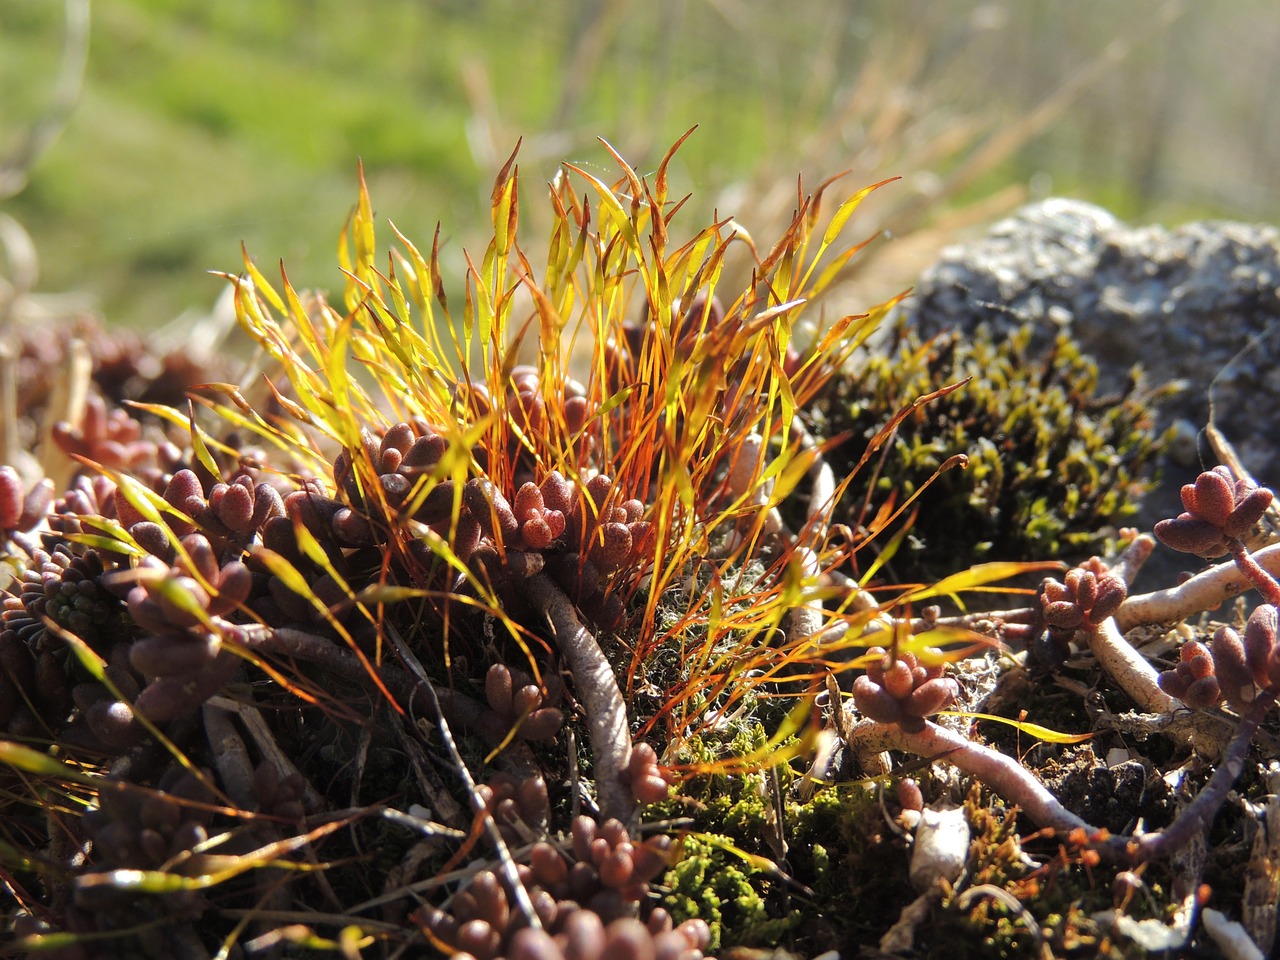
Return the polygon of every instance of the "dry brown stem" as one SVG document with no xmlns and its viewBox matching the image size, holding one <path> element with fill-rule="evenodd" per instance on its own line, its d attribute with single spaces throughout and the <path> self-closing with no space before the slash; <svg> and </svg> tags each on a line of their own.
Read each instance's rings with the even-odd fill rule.
<svg viewBox="0 0 1280 960">
<path fill-rule="evenodd" d="M 1167 713 L 1181 706 L 1181 702 L 1163 691 L 1158 684 L 1158 672 L 1120 633 L 1114 618 L 1108 618 L 1087 633 L 1090 649 L 1105 671 L 1145 713 Z"/>
<path fill-rule="evenodd" d="M 525 594 L 541 615 L 547 619 L 554 639 L 574 678 L 574 689 L 586 712 L 592 748 L 598 801 L 602 816 L 628 822 L 635 810 L 635 801 L 623 778 L 630 760 L 631 745 L 626 706 L 612 668 L 591 631 L 581 622 L 569 597 L 546 574 L 538 574 L 525 581 Z"/>
<path fill-rule="evenodd" d="M 1130 597 L 1123 602 L 1114 616 L 1121 633 L 1140 624 L 1175 622 L 1207 610 L 1212 610 L 1253 587 L 1249 579 L 1232 559 L 1213 567 L 1172 588 Z M 1280 577 L 1280 544 L 1276 544 L 1252 554 L 1252 559 L 1269 574 Z"/>
<path fill-rule="evenodd" d="M 1016 760 L 932 722 L 927 722 L 921 731 L 912 734 L 897 726 L 863 719 L 851 727 L 849 733 L 858 750 L 877 753 L 888 750 L 904 751 L 929 759 L 948 763 L 988 785 L 1007 801 L 1018 806 L 1038 826 L 1066 832 L 1082 827 L 1091 833 L 1096 832 L 1088 823 L 1066 809 L 1035 776 Z"/>
<path fill-rule="evenodd" d="M 894 750 L 909 752 L 933 761 L 943 761 L 974 777 L 1019 808 L 1036 825 L 1066 834 L 1081 829 L 1090 837 L 1100 839 L 1096 849 L 1115 861 L 1137 863 L 1170 856 L 1206 832 L 1244 768 L 1252 740 L 1264 715 L 1276 703 L 1276 690 L 1263 691 L 1244 714 L 1211 778 L 1192 803 L 1165 830 L 1137 836 L 1101 838 L 1102 832 L 1065 808 L 1041 782 L 1016 759 L 929 721 L 921 732 L 906 732 L 899 726 L 864 719 L 847 729 L 851 748 L 858 752 Z"/>
</svg>

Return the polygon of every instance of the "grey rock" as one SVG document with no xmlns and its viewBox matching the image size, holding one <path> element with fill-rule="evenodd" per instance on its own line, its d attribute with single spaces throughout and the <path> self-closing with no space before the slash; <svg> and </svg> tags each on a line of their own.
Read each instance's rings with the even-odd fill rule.
<svg viewBox="0 0 1280 960">
<path fill-rule="evenodd" d="M 1252 471 L 1270 475 L 1280 469 L 1273 461 L 1280 439 L 1280 236 L 1274 227 L 1225 222 L 1195 222 L 1173 229 L 1127 226 L 1099 207 L 1072 200 L 1052 199 L 1025 207 L 994 226 L 983 240 L 947 249 L 921 279 L 908 315 L 926 334 L 957 327 L 968 332 L 986 322 L 997 336 L 1029 321 L 1044 330 L 1032 343 L 1046 344 L 1063 328 L 1098 361 L 1103 390 L 1120 386 L 1137 363 L 1153 384 L 1183 381 L 1183 390 L 1160 408 L 1163 426 L 1184 420 L 1201 428 L 1208 420 L 1212 400 L 1215 420 Z"/>
<path fill-rule="evenodd" d="M 1204 465 L 1216 463 L 1199 433 L 1211 416 L 1260 484 L 1280 485 L 1280 255 L 1280 233 L 1274 227 L 1230 222 L 1196 222 L 1172 229 L 1128 226 L 1098 207 L 1068 199 L 1051 199 L 1027 206 L 997 224 L 978 242 L 948 248 L 919 281 L 906 315 L 925 335 L 958 328 L 968 333 L 986 323 L 997 337 L 1028 322 L 1036 329 L 1032 345 L 1047 346 L 1064 329 L 1097 361 L 1102 391 L 1121 387 L 1138 364 L 1150 385 L 1181 382 L 1181 389 L 1158 404 L 1160 426 L 1176 428 L 1176 439 L 1164 464 L 1162 488 L 1149 498 L 1137 523 L 1142 527 L 1180 509 L 1176 490 Z"/>
</svg>

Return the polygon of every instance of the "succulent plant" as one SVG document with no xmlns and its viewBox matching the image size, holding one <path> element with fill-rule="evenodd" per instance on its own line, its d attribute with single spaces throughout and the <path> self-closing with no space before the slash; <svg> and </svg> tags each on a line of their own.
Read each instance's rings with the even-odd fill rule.
<svg viewBox="0 0 1280 960">
<path fill-rule="evenodd" d="M 542 936 L 529 937 L 528 918 L 522 917 L 496 872 L 478 872 L 453 898 L 449 911 L 425 907 L 414 915 L 432 939 L 465 956 L 492 958 L 501 956 L 547 958 L 586 949 L 584 956 L 614 956 L 601 950 L 611 942 L 626 953 L 630 939 L 640 936 L 650 950 L 649 940 L 660 939 L 685 951 L 681 956 L 706 946 L 705 924 L 683 925 L 673 939 L 671 919 L 664 911 L 649 910 L 651 924 L 630 920 L 629 912 L 646 901 L 648 884 L 667 867 L 674 845 L 664 834 L 634 841 L 620 822 L 610 820 L 600 824 L 584 816 L 573 821 L 571 850 L 563 852 L 544 840 L 530 846 L 527 862 L 519 864 L 520 877 L 536 915 Z"/>
<path fill-rule="evenodd" d="M 1236 479 L 1227 467 L 1221 466 L 1200 474 L 1194 483 L 1182 486 L 1181 496 L 1185 511 L 1176 518 L 1163 520 L 1156 524 L 1155 535 L 1168 546 L 1181 552 L 1192 553 L 1207 559 L 1219 557 L 1230 551 L 1230 540 L 1242 538 L 1260 520 L 1274 498 L 1270 490 L 1259 487 L 1248 478 Z"/>
<path fill-rule="evenodd" d="M 848 944 L 851 864 L 903 850 L 857 787 L 889 750 L 957 766 L 1060 837 L 1058 844 L 1131 866 L 1172 851 L 1213 818 L 1278 690 L 1274 580 L 1240 541 L 1270 495 L 1216 470 L 1184 492 L 1186 514 L 1159 528 L 1168 543 L 1202 552 L 1223 548 L 1267 601 L 1238 635 L 1226 627 L 1162 678 L 1133 651 L 1156 712 L 1226 702 L 1241 715 L 1239 734 L 1187 819 L 1137 837 L 1099 838 L 1015 759 L 984 744 L 965 715 L 940 717 L 971 681 L 945 662 L 993 641 L 974 627 L 1023 640 L 1044 629 L 1055 647 L 1086 640 L 1100 663 L 1128 609 L 1125 566 L 1089 561 L 1044 585 L 1032 610 L 944 617 L 934 603 L 1031 570 L 1021 562 L 954 570 L 976 556 L 1067 555 L 1119 516 L 1156 444 L 1133 397 L 1102 414 L 1087 367 L 1065 342 L 1031 387 L 1001 381 L 1023 349 L 943 342 L 905 347 L 901 372 L 873 368 L 861 396 L 849 376 L 829 385 L 889 307 L 837 320 L 802 351 L 792 334 L 802 311 L 848 259 L 830 248 L 868 188 L 847 198 L 817 233 L 825 190 L 798 195 L 795 221 L 775 246 L 754 252 L 754 278 L 739 292 L 720 283 L 725 252 L 746 236 L 713 223 L 677 244 L 666 157 L 647 180 L 625 165 L 613 186 L 571 166 L 552 186 L 553 232 L 544 271 L 536 271 L 515 240 L 520 206 L 513 158 L 494 183 L 492 244 L 467 269 L 465 306 L 451 313 L 436 246 L 424 253 L 402 237 L 387 262 L 376 254 L 371 203 L 363 187 L 340 253 L 346 285 L 339 303 L 266 280 L 250 259 L 231 282 L 239 322 L 268 357 L 269 398 L 255 401 L 224 382 L 199 385 L 186 408 L 123 407 L 110 389 L 54 434 L 74 476 L 56 490 L 0 468 L 0 526 L 9 582 L 0 632 L 0 861 L 20 902 L 13 928 L 27 948 L 68 956 L 207 956 L 325 949 L 370 957 L 439 952 L 478 959 L 696 958 L 731 941 L 728 919 L 741 907 L 749 946 L 826 950 Z M 860 476 L 834 478 L 841 449 L 811 426 L 861 434 L 849 461 L 922 464 L 966 446 L 979 481 L 957 497 L 984 510 L 939 584 L 870 589 L 842 572 L 869 536 L 885 531 L 914 480 L 858 514 L 833 512 L 834 492 L 857 491 Z M 939 393 L 955 364 L 980 366 L 991 382 Z M 951 510 L 942 479 L 911 532 L 945 544 L 924 518 L 935 499 Z M 1046 401 L 1056 421 L 1040 436 L 1022 414 Z M 897 803 L 922 814 L 925 791 L 903 786 Z M 1040 516 L 1055 496 L 1082 517 Z M 115 380 L 152 365 L 112 359 Z M 791 902 L 805 919 L 769 918 Z M 864 666 L 848 697 L 839 681 Z M 892 629 L 893 651 L 870 646 Z M 894 448 L 883 425 L 899 415 Z"/>
<path fill-rule="evenodd" d="M 204 869 L 202 847 L 208 843 L 214 797 L 208 786 L 210 771 L 188 771 L 175 766 L 162 774 L 154 790 L 133 791 L 105 788 L 96 807 L 85 812 L 83 823 L 94 850 L 94 867 L 83 875 L 72 898 L 78 915 L 94 929 L 105 932 L 142 925 L 159 916 L 178 926 L 197 921 L 209 907 L 207 899 L 196 889 L 145 895 L 113 880 L 115 871 L 143 872 L 167 867 L 177 875 L 199 876 Z M 144 956 L 163 956 L 165 949 L 183 949 L 160 932 L 151 938 L 142 938 L 139 944 Z"/>
<path fill-rule="evenodd" d="M 871 661 L 866 673 L 856 679 L 853 688 L 854 701 L 860 713 L 877 722 L 901 725 L 904 730 L 915 731 L 923 729 L 924 719 L 944 709 L 958 696 L 959 687 L 955 680 L 943 677 L 941 664 L 924 666 L 915 654 L 905 651 L 894 656 L 881 647 L 872 647 L 866 652 Z"/>
<path fill-rule="evenodd" d="M 53 501 L 53 484 L 47 480 L 39 480 L 28 489 L 15 469 L 6 465 L 0 467 L 0 538 L 8 539 L 16 533 L 30 531 L 45 517 Z"/>
<path fill-rule="evenodd" d="M 731 301 L 692 257 L 729 241 L 715 224 L 667 250 L 666 162 L 629 230 L 657 230 L 653 245 L 618 246 L 618 225 L 565 185 L 558 188 L 552 260 L 532 302 L 543 342 L 535 364 L 514 363 L 521 334 L 511 292 L 535 283 L 514 240 L 516 177 L 509 164 L 495 185 L 495 237 L 484 268 L 468 274 L 486 304 L 444 345 L 448 304 L 429 258 L 404 240 L 389 274 L 375 268 L 372 215 L 364 189 L 343 255 L 351 323 L 322 297 L 275 291 L 250 262 L 233 282 L 238 320 L 280 372 L 265 403 L 205 376 L 187 409 L 167 409 L 139 391 L 180 374 L 181 364 L 147 355 L 144 342 L 101 351 L 97 392 L 52 434 L 72 477 L 60 491 L 0 469 L 0 524 L 17 578 L 8 593 L 0 639 L 0 712 L 11 762 L 39 765 L 37 745 L 84 765 L 99 802 L 60 810 L 32 834 L 74 838 L 84 851 L 56 853 L 73 897 L 56 908 L 29 910 L 19 925 L 25 937 L 60 937 L 72 954 L 203 955 L 209 913 L 316 896 L 305 871 L 279 871 L 279 862 L 335 832 L 368 839 L 364 813 L 345 824 L 336 809 L 421 791 L 466 802 L 492 845 L 509 845 L 517 874 L 468 866 L 448 901 L 434 897 L 386 942 L 404 945 L 424 936 L 477 956 L 700 956 L 710 937 L 703 922 L 673 923 L 650 886 L 679 850 L 670 835 L 640 832 L 640 809 L 668 800 L 676 779 L 654 730 L 636 732 L 622 688 L 665 638 L 645 609 L 702 560 L 693 529 L 719 543 L 761 524 L 749 496 L 735 506 L 722 495 L 724 465 L 744 437 L 779 437 L 789 429 L 789 399 L 808 399 L 850 346 L 772 356 L 795 320 L 788 304 L 828 283 L 789 273 L 805 244 L 818 203 L 807 201 L 790 235 L 760 263 L 760 279 Z M 577 380 L 558 358 L 573 334 L 556 318 L 562 309 L 588 332 L 593 361 Z M 343 889 L 377 894 L 383 875 L 338 852 L 331 866 Z M 587 745 L 570 797 L 559 751 L 569 739 Z M 312 783 L 317 776 L 351 785 L 351 797 L 323 796 Z M 371 363 L 371 381 L 347 375 L 345 350 Z M 452 766 L 425 761 L 441 742 L 459 750 Z M 657 262 L 667 278 L 660 289 L 634 280 Z M 439 815 L 466 835 L 468 824 L 441 799 Z M 150 929 L 165 916 L 187 924 L 171 935 Z M 101 923 L 87 912 L 109 901 L 117 913 Z M 467 842 L 449 852 L 459 865 L 476 857 Z M 587 177 L 586 188 L 613 199 L 616 189 Z M 14 804 L 24 818 L 39 805 L 35 797 Z M 272 880 L 232 882 L 243 869 Z M 543 930 L 526 929 L 531 901 Z M 777 445 L 784 464 L 799 448 Z"/>
<path fill-rule="evenodd" d="M 1053 578 L 1046 578 L 1042 583 L 1039 595 L 1042 619 L 1046 627 L 1047 640 L 1051 648 L 1047 658 L 1054 663 L 1062 662 L 1069 653 L 1071 641 L 1077 631 L 1094 629 L 1117 611 L 1127 594 L 1127 586 L 1121 577 L 1108 570 L 1094 557 L 1090 563 L 1070 570 L 1061 582 Z M 1032 647 L 1037 654 L 1043 651 L 1038 647 Z"/>
<path fill-rule="evenodd" d="M 1273 696 L 1280 688 L 1280 640 L 1277 635 L 1277 603 L 1280 599 L 1280 587 L 1273 575 L 1259 566 L 1243 545 L 1242 538 L 1257 524 L 1273 500 L 1273 492 L 1247 478 L 1236 479 L 1225 465 L 1201 473 L 1194 482 L 1183 486 L 1181 494 L 1185 511 L 1177 517 L 1161 521 L 1155 525 L 1155 536 L 1175 550 L 1211 559 L 1231 552 L 1236 564 L 1268 601 L 1254 608 L 1245 625 L 1242 638 L 1231 626 L 1218 627 L 1208 645 L 1193 640 L 1182 645 L 1176 666 L 1159 674 L 1160 687 L 1197 710 L 1212 707 L 1224 699 L 1235 709 L 1244 712 L 1264 690 Z"/>
</svg>

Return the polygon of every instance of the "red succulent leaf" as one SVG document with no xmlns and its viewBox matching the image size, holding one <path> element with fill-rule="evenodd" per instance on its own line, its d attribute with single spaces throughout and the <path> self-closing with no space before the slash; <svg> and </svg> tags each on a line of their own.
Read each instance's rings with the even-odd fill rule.
<svg viewBox="0 0 1280 960">
<path fill-rule="evenodd" d="M 220 649 L 220 640 L 214 635 L 176 636 L 172 634 L 145 637 L 132 643 L 129 652 L 130 662 L 137 671 L 147 678 L 169 675 L 183 675 L 197 671 L 212 661 Z"/>
<path fill-rule="evenodd" d="M 1178 518 L 1161 520 L 1155 525 L 1154 534 L 1161 542 L 1175 550 L 1196 555 L 1206 559 L 1216 558 L 1228 552 L 1229 546 L 1221 530 L 1214 526 L 1187 513 L 1182 513 Z"/>
<path fill-rule="evenodd" d="M 533 741 L 548 741 L 554 739 L 564 721 L 563 711 L 554 707 L 544 707 L 531 712 L 519 726 L 519 734 L 523 739 Z"/>
<path fill-rule="evenodd" d="M 1233 629 L 1224 626 L 1215 632 L 1210 644 L 1216 674 L 1223 694 L 1232 705 L 1239 708 L 1252 700 L 1255 686 L 1254 676 L 1246 660 L 1246 652 L 1239 636 Z"/>
<path fill-rule="evenodd" d="M 541 517 L 549 527 L 553 539 L 560 537 L 564 532 L 566 528 L 566 520 L 564 515 L 560 510 L 547 509 L 542 512 Z"/>
<path fill-rule="evenodd" d="M 384 433 L 379 445 L 379 455 L 384 455 L 389 451 L 393 449 L 402 456 L 409 448 L 415 439 L 413 429 L 407 422 L 400 421 L 394 424 Z"/>
<path fill-rule="evenodd" d="M 1222 691 L 1215 673 L 1215 663 L 1208 647 L 1198 641 L 1191 641 L 1183 645 L 1180 651 L 1180 661 L 1173 670 L 1163 671 L 1158 677 L 1158 684 L 1165 692 L 1180 699 L 1191 709 L 1206 709 L 1218 703 L 1222 697 Z"/>
<path fill-rule="evenodd" d="M 517 519 L 525 522 L 546 508 L 543 496 L 537 485 L 531 482 L 525 482 L 516 492 L 512 505 L 512 509 Z"/>
<path fill-rule="evenodd" d="M 442 480 L 427 492 L 421 504 L 414 514 L 414 519 L 426 524 L 438 523 L 449 518 L 452 514 L 454 495 L 454 484 L 452 480 Z"/>
<path fill-rule="evenodd" d="M 14 467 L 0 465 L 0 530 L 15 530 L 22 512 L 25 490 L 21 479 Z"/>
<path fill-rule="evenodd" d="M 234 483 L 227 487 L 218 508 L 218 518 L 231 530 L 240 534 L 247 534 L 253 532 L 254 496 L 252 489 L 238 483 Z"/>
<path fill-rule="evenodd" d="M 612 489 L 613 483 L 611 478 L 603 474 L 598 474 L 586 482 L 585 489 L 588 496 L 596 506 L 597 511 L 602 507 Z"/>
<path fill-rule="evenodd" d="M 1215 676 L 1209 675 L 1192 682 L 1187 688 L 1186 692 L 1181 698 L 1186 705 L 1193 709 L 1208 709 L 1218 704 L 1222 698 L 1219 682 Z"/>
<path fill-rule="evenodd" d="M 265 483 L 260 483 L 254 489 L 254 499 L 253 528 L 260 529 L 269 520 L 275 517 L 285 515 L 284 503 L 280 494 L 272 485 Z"/>
<path fill-rule="evenodd" d="M 27 493 L 23 499 L 22 510 L 17 523 L 18 530 L 29 530 L 45 517 L 54 501 L 54 485 L 52 480 L 45 478 L 38 481 Z"/>
<path fill-rule="evenodd" d="M 405 451 L 398 469 L 405 474 L 410 476 L 429 471 L 443 458 L 448 446 L 444 437 L 433 433 L 417 437 Z"/>
<path fill-rule="evenodd" d="M 513 678 L 510 670 L 505 664 L 495 663 L 488 670 L 485 681 L 485 689 L 486 699 L 493 710 L 501 717 L 510 718 L 512 714 Z"/>
<path fill-rule="evenodd" d="M 901 703 L 866 675 L 856 678 L 853 687 L 853 692 L 855 704 L 860 713 L 872 720 L 883 723 L 898 723 L 903 719 L 904 713 Z"/>
<path fill-rule="evenodd" d="M 630 556 L 633 544 L 630 530 L 625 524 L 613 522 L 603 524 L 599 529 L 598 538 L 592 543 L 591 557 L 604 571 L 611 572 L 626 562 Z"/>
<path fill-rule="evenodd" d="M 1097 595 L 1089 612 L 1089 621 L 1095 625 L 1114 615 L 1127 596 L 1127 588 L 1123 579 L 1113 574 L 1108 574 L 1097 580 Z"/>
<path fill-rule="evenodd" d="M 225 616 L 238 606 L 246 602 L 254 584 L 254 578 L 251 570 L 242 561 L 233 561 L 222 568 L 219 574 L 217 583 L 218 595 L 210 601 L 209 610 L 214 615 Z"/>
<path fill-rule="evenodd" d="M 1180 675 L 1176 670 L 1171 669 L 1159 673 L 1157 677 L 1157 683 L 1161 690 L 1173 697 L 1183 699 L 1191 678 Z"/>
<path fill-rule="evenodd" d="M 910 695 L 915 685 L 911 667 L 900 659 L 885 666 L 880 684 L 891 696 L 898 700 L 904 699 Z"/>
<path fill-rule="evenodd" d="M 378 479 L 385 500 L 389 507 L 397 509 L 409 498 L 413 488 L 413 481 L 401 474 L 389 472 L 378 475 Z"/>
<path fill-rule="evenodd" d="M 507 500 L 491 481 L 477 477 L 468 481 L 464 487 L 463 500 L 472 516 L 478 521 L 486 534 L 506 542 L 515 538 L 519 530 L 519 524 Z"/>
<path fill-rule="evenodd" d="M 198 576 L 211 584 L 216 583 L 219 573 L 218 557 L 209 541 L 203 534 L 190 534 L 180 541 L 187 558 L 179 560 L 178 565 L 194 576 Z"/>
<path fill-rule="evenodd" d="M 521 528 L 521 537 L 525 545 L 532 550 L 543 550 L 547 548 L 554 542 L 555 538 L 550 526 L 543 517 L 535 516 L 524 522 Z"/>
<path fill-rule="evenodd" d="M 1043 596 L 1046 602 L 1066 602 L 1070 603 L 1073 599 L 1071 593 L 1066 585 L 1052 578 L 1046 578 L 1042 584 L 1042 590 Z"/>
<path fill-rule="evenodd" d="M 868 657 L 873 658 L 866 668 L 866 674 L 875 684 L 880 684 L 883 678 L 884 667 L 891 661 L 885 656 L 887 652 L 885 648 L 878 646 L 872 646 L 867 652 Z"/>
<path fill-rule="evenodd" d="M 1266 688 L 1272 685 L 1274 681 L 1270 669 L 1277 656 L 1277 640 L 1278 620 L 1276 608 L 1270 604 L 1264 604 L 1256 608 L 1247 621 L 1242 645 L 1245 659 L 1254 681 L 1259 687 Z"/>
<path fill-rule="evenodd" d="M 330 538 L 329 521 L 342 506 L 341 502 L 309 487 L 289 494 L 284 500 L 287 515 L 300 521 L 312 535 L 325 542 Z"/>
<path fill-rule="evenodd" d="M 379 541 L 378 532 L 367 517 L 355 509 L 348 507 L 340 507 L 333 515 L 330 523 L 334 539 L 344 547 L 361 547 L 370 546 Z"/>
<path fill-rule="evenodd" d="M 589 408 L 588 403 L 585 397 L 576 396 L 566 399 L 564 406 L 564 411 L 566 426 L 571 434 L 577 433 L 586 425 Z"/>
<path fill-rule="evenodd" d="M 1083 610 L 1087 610 L 1092 607 L 1097 595 L 1097 580 L 1093 573 L 1081 568 L 1075 568 L 1068 572 L 1065 579 L 1068 589 L 1073 595 L 1078 606 Z"/>
<path fill-rule="evenodd" d="M 166 502 L 190 516 L 202 510 L 205 503 L 204 490 L 196 474 L 191 469 L 183 469 L 174 473 L 166 486 L 163 496 Z"/>
<path fill-rule="evenodd" d="M 1268 488 L 1254 487 L 1238 500 L 1237 504 L 1223 525 L 1223 530 L 1226 536 L 1236 538 L 1244 536 L 1261 518 L 1269 507 L 1273 499 L 1273 494 Z"/>
<path fill-rule="evenodd" d="M 552 470 L 542 481 L 539 487 L 546 509 L 555 510 L 567 515 L 573 508 L 575 498 L 572 484 L 562 474 Z"/>
<path fill-rule="evenodd" d="M 904 711 L 911 716 L 922 717 L 933 715 L 944 709 L 959 696 L 959 685 L 955 680 L 948 678 L 928 679 L 912 691 L 904 704 Z"/>
<path fill-rule="evenodd" d="M 1235 487 L 1234 478 L 1226 467 L 1217 467 L 1212 470 L 1203 472 L 1198 476 L 1189 494 L 1187 486 L 1183 486 L 1183 501 L 1190 513 L 1207 523 L 1219 529 L 1224 525 L 1235 505 Z"/>
<path fill-rule="evenodd" d="M 1052 601 L 1044 604 L 1044 619 L 1051 627 L 1062 630 L 1076 629 L 1084 624 L 1085 618 L 1083 611 L 1073 602 L 1062 600 L 1060 601 Z"/>
</svg>

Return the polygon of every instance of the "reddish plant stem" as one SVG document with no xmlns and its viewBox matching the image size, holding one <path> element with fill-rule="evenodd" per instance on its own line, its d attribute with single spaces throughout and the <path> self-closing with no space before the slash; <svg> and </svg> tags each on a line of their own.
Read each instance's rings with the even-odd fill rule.
<svg viewBox="0 0 1280 960">
<path fill-rule="evenodd" d="M 1229 538 L 1228 544 L 1233 559 L 1236 565 L 1258 591 L 1266 602 L 1274 606 L 1280 607 L 1280 585 L 1270 573 L 1259 565 L 1239 538 Z"/>
<path fill-rule="evenodd" d="M 1035 825 L 1064 833 L 1081 830 L 1091 837 L 1103 832 L 1068 810 L 1034 775 L 1014 759 L 929 721 L 920 732 L 909 733 L 896 726 L 863 719 L 848 731 L 860 751 L 874 752 L 897 750 L 912 753 L 933 761 L 943 761 L 980 780 L 1011 804 L 1017 805 Z M 1243 770 L 1251 741 L 1267 711 L 1276 701 L 1278 690 L 1272 688 L 1260 694 L 1240 723 L 1211 778 L 1193 802 L 1164 831 L 1135 837 L 1110 837 L 1097 846 L 1098 851 L 1113 861 L 1139 863 L 1173 854 L 1207 830 Z"/>
<path fill-rule="evenodd" d="M 586 711 L 594 761 L 597 798 L 603 816 L 627 822 L 635 811 L 635 800 L 624 779 L 630 759 L 631 745 L 626 706 L 612 668 L 593 634 L 579 620 L 575 607 L 566 594 L 546 574 L 538 574 L 524 581 L 524 594 L 550 625 L 553 637 L 573 676 L 575 692 Z"/>
<path fill-rule="evenodd" d="M 1244 769 L 1251 741 L 1266 713 L 1276 702 L 1278 691 L 1274 687 L 1259 693 L 1241 720 L 1209 781 L 1190 805 L 1182 811 L 1171 825 L 1162 831 L 1137 838 L 1130 846 L 1130 855 L 1139 862 L 1153 859 L 1173 853 L 1207 830 Z"/>
<path fill-rule="evenodd" d="M 946 762 L 988 785 L 1007 801 L 1018 806 L 1036 826 L 1051 828 L 1065 833 L 1081 828 L 1091 833 L 1098 832 L 1091 825 L 1066 809 L 1041 782 L 1015 759 L 931 722 L 926 722 L 924 729 L 915 733 L 904 731 L 901 727 L 863 719 L 850 730 L 850 738 L 869 751 L 901 750 L 934 761 Z"/>
</svg>

